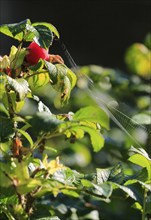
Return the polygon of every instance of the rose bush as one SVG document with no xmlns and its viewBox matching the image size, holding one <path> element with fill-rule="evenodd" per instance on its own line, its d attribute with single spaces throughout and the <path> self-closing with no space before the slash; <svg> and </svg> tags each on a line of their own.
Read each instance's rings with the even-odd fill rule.
<svg viewBox="0 0 151 220">
<path fill-rule="evenodd" d="M 52 45 L 54 37 L 60 38 L 59 34 L 56 28 L 51 24 L 43 22 L 33 23 L 28 19 L 19 23 L 1 25 L 0 32 L 18 41 L 18 47 L 11 46 L 9 55 L 4 55 L 0 60 L 0 175 L 0 212 L 2 220 L 8 219 L 12 220 L 29 219 L 92 219 L 96 220 L 102 218 L 106 219 L 111 217 L 106 210 L 105 204 L 112 203 L 116 197 L 130 200 L 131 205 L 138 210 L 135 216 L 140 217 L 142 212 L 142 219 L 145 220 L 151 213 L 150 203 L 151 197 L 151 189 L 150 185 L 151 181 L 151 160 L 146 151 L 142 148 L 137 149 L 133 147 L 130 150 L 129 163 L 119 161 L 113 164 L 109 164 L 110 168 L 99 168 L 95 165 L 89 164 L 90 160 L 93 160 L 92 155 L 96 158 L 96 151 L 98 155 L 104 146 L 106 133 L 109 129 L 109 117 L 105 110 L 94 102 L 88 95 L 86 91 L 88 87 L 87 77 L 83 78 L 84 74 L 88 75 L 93 78 L 96 87 L 103 85 L 103 88 L 110 88 L 109 77 L 112 82 L 115 71 L 110 70 L 100 71 L 99 67 L 88 67 L 84 67 L 80 69 L 82 76 L 77 79 L 77 75 L 65 65 L 62 58 L 58 55 L 49 55 L 48 50 Z M 59 106 L 64 108 L 68 102 L 68 113 L 60 112 Z M 28 48 L 24 47 L 24 42 L 32 42 Z M 113 146 L 109 150 L 107 147 L 109 157 Z M 75 105 L 80 107 L 73 111 Z M 69 102 L 71 94 L 73 102 Z M 41 95 L 45 93 L 46 99 Z M 117 151 L 117 145 L 113 149 Z M 77 171 L 74 165 L 75 161 L 76 163 Z M 95 71 L 99 69 L 99 74 Z M 87 169 L 81 167 L 85 165 Z M 71 154 L 74 150 L 75 154 Z"/>
</svg>

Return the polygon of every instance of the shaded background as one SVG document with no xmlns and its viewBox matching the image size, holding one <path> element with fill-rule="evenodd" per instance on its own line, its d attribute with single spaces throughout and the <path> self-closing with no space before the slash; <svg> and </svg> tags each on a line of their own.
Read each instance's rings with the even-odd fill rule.
<svg viewBox="0 0 151 220">
<path fill-rule="evenodd" d="M 77 1 L 69 0 L 25 0 L 0 0 L 0 24 L 18 22 L 28 18 L 33 22 L 40 21 L 44 21 L 49 22 L 55 25 L 60 33 L 63 41 L 78 65 L 82 65 L 95 64 L 107 67 L 119 68 L 124 70 L 125 68 L 124 59 L 123 59 L 126 48 L 134 42 L 142 42 L 146 34 L 150 31 L 151 27 L 150 20 L 151 2 L 144 0 L 130 0 L 132 1 L 125 0 L 113 1 L 105 0 L 107 1 L 97 0 L 75 0 Z M 1 34 L 0 37 L 0 50 L 2 55 L 9 53 L 10 44 L 15 44 L 13 40 Z M 52 47 L 52 53 L 62 53 L 57 43 L 54 43 Z"/>
</svg>

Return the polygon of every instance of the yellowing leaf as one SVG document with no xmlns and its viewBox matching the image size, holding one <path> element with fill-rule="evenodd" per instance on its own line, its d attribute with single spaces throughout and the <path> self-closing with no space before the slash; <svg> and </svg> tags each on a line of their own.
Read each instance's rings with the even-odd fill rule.
<svg viewBox="0 0 151 220">
<path fill-rule="evenodd" d="M 0 59 L 0 67 L 1 69 L 5 69 L 9 67 L 10 67 L 10 61 L 8 56 L 6 54 L 2 59 L 1 61 Z"/>
</svg>

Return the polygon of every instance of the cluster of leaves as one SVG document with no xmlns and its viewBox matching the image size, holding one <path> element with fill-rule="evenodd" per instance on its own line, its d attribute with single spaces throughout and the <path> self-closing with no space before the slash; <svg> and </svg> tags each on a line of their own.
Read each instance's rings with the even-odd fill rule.
<svg viewBox="0 0 151 220">
<path fill-rule="evenodd" d="M 86 75 L 92 79 L 96 88 L 102 89 L 107 93 L 111 88 L 112 82 L 116 97 L 118 96 L 119 88 L 117 84 L 121 86 L 120 89 L 126 89 L 125 85 L 128 86 L 128 80 L 124 78 L 116 77 L 117 71 L 96 66 L 83 67 L 78 71 L 83 74 L 78 80 L 75 74 L 66 65 L 58 63 L 54 64 L 48 61 L 42 59 L 34 66 L 29 65 L 26 60 L 27 48 L 23 46 L 23 42 L 34 41 L 43 48 L 48 49 L 52 44 L 55 37 L 59 38 L 59 34 L 56 28 L 51 24 L 43 22 L 32 24 L 29 19 L 16 24 L 1 25 L 0 32 L 9 36 L 19 41 L 18 49 L 12 45 L 9 56 L 3 56 L 0 61 L 0 181 L 0 209 L 1 219 L 8 219 L 12 220 L 21 219 L 69 219 L 73 220 L 80 219 L 99 219 L 103 216 L 106 219 L 105 209 L 102 210 L 103 205 L 111 203 L 116 197 L 123 199 L 127 198 L 132 200 L 131 204 L 142 213 L 142 219 L 151 214 L 151 209 L 150 205 L 151 197 L 151 160 L 146 151 L 141 148 L 137 149 L 132 147 L 130 150 L 129 164 L 119 163 L 119 160 L 112 164 L 109 164 L 109 168 L 96 168 L 98 164 L 91 164 L 91 157 L 102 149 L 105 144 L 109 156 L 112 149 L 117 150 L 117 146 L 113 145 L 109 151 L 110 145 L 104 141 L 106 132 L 109 130 L 109 116 L 103 107 L 97 105 L 87 92 L 89 85 L 88 79 Z M 52 113 L 55 109 L 52 105 L 53 101 L 57 107 L 66 103 L 72 95 L 68 106 L 63 108 L 69 113 Z M 69 155 L 74 151 L 80 159 L 77 163 L 77 172 L 75 168 L 75 154 Z M 36 110 L 33 114 L 30 111 L 34 106 Z M 71 90 L 75 87 L 77 80 L 77 87 L 71 94 Z M 61 156 L 61 164 L 56 154 Z M 87 157 L 82 165 L 80 166 L 81 161 Z M 88 148 L 91 142 L 92 148 Z M 55 90 L 57 95 L 53 96 Z M 29 107 L 32 101 L 32 108 Z M 87 169 L 91 170 L 88 174 Z M 114 88 L 118 88 L 117 92 Z M 44 92 L 46 98 L 43 97 Z M 84 165 L 86 169 L 84 173 Z"/>
<path fill-rule="evenodd" d="M 98 204 L 95 208 L 95 200 L 87 207 L 86 201 L 82 201 L 84 196 L 87 194 L 91 195 L 91 199 L 95 197 L 98 198 L 96 201 L 101 201 L 109 203 L 112 197 L 119 196 L 120 199 L 119 191 L 125 192 L 123 196 L 132 198 L 135 202 L 132 207 L 139 209 L 145 215 L 151 212 L 150 207 L 151 196 L 149 193 L 151 189 L 150 181 L 151 183 L 151 160 L 143 149 L 138 149 L 132 148 L 130 151 L 134 153 L 129 157 L 129 161 L 140 166 L 139 172 L 137 172 L 132 175 L 126 175 L 121 163 L 120 163 L 112 167 L 104 169 L 97 168 L 95 173 L 91 174 L 83 174 L 69 168 L 59 163 L 59 159 L 48 161 L 46 154 L 42 160 L 31 157 L 19 162 L 14 158 L 8 163 L 1 162 L 1 169 L 0 173 L 2 181 L 1 186 L 1 213 L 5 214 L 10 219 L 16 219 L 20 218 L 24 219 L 28 218 L 27 213 L 31 213 L 31 219 L 40 219 L 39 216 L 50 218 L 51 215 L 56 214 L 62 219 L 78 219 L 80 212 L 77 208 L 74 214 L 72 209 L 76 204 L 72 203 L 70 206 L 66 204 L 66 200 L 64 200 L 58 204 L 56 202 L 60 194 L 64 195 L 64 198 L 69 196 L 74 198 L 76 203 L 78 198 L 79 199 L 78 203 L 83 203 L 83 219 L 99 219 L 99 212 L 97 211 L 97 218 L 95 218 L 96 212 L 92 212 L 97 207 L 99 210 Z M 46 195 L 48 201 L 43 206 L 45 213 L 43 213 L 42 209 L 38 210 L 39 204 L 43 200 L 37 200 L 45 195 Z M 28 199 L 28 204 L 25 205 L 24 196 Z M 31 208 L 35 199 L 34 212 Z"/>
<path fill-rule="evenodd" d="M 108 129 L 109 125 L 109 119 L 105 112 L 101 109 L 90 106 L 80 110 L 75 113 L 62 114 L 54 115 L 50 110 L 33 92 L 35 88 L 39 88 L 49 83 L 59 94 L 58 98 L 62 104 L 67 102 L 70 96 L 71 89 L 75 86 L 76 80 L 75 74 L 67 67 L 63 64 L 56 64 L 40 59 L 36 65 L 32 66 L 27 63 L 25 58 L 28 51 L 22 46 L 24 41 L 34 41 L 39 44 L 42 48 L 48 48 L 52 43 L 54 37 L 59 37 L 58 32 L 53 25 L 45 23 L 37 23 L 31 24 L 29 19 L 16 24 L 2 25 L 0 31 L 5 34 L 18 40 L 19 44 L 18 48 L 12 45 L 9 56 L 6 55 L 1 58 L 0 69 L 1 73 L 0 77 L 1 99 L 0 131 L 1 135 L 1 159 L 2 159 L 0 176 L 1 180 L 1 187 L 6 192 L 9 187 L 10 195 L 4 193 L 1 197 L 1 212 L 11 219 L 26 218 L 32 214 L 33 202 L 39 193 L 39 196 L 49 192 L 55 196 L 62 192 L 70 194 L 70 189 L 74 188 L 71 183 L 64 183 L 65 186 L 59 182 L 57 178 L 52 181 L 52 176 L 55 171 L 62 169 L 63 166 L 56 161 L 47 162 L 46 158 L 42 160 L 36 158 L 35 154 L 39 153 L 39 157 L 43 157 L 43 152 L 45 148 L 45 141 L 54 137 L 64 135 L 67 139 L 74 140 L 83 138 L 86 132 L 89 134 L 94 151 L 100 150 L 104 144 L 104 139 L 100 132 L 102 127 Z M 23 117 L 21 112 L 29 98 L 37 102 L 37 110 L 35 114 Z M 9 210 L 9 199 L 17 204 L 10 212 Z M 69 176 L 74 178 L 74 174 L 68 168 Z"/>
<path fill-rule="evenodd" d="M 56 28 L 52 25 L 44 22 L 36 23 L 31 24 L 30 20 L 28 19 L 17 24 L 3 25 L 0 28 L 0 32 L 5 34 L 18 40 L 20 43 L 18 47 L 12 46 L 10 52 L 9 56 L 5 55 L 1 60 L 0 67 L 3 74 L 1 74 L 1 78 L 3 85 L 8 84 L 13 91 L 17 92 L 19 97 L 16 101 L 23 101 L 27 96 L 31 96 L 30 92 L 28 87 L 34 88 L 38 88 L 45 85 L 50 82 L 55 89 L 60 93 L 61 103 L 67 102 L 70 96 L 70 91 L 75 85 L 76 81 L 76 77 L 70 69 L 66 66 L 62 64 L 57 64 L 55 65 L 50 62 L 40 59 L 38 63 L 33 66 L 29 66 L 25 61 L 25 57 L 28 52 L 27 48 L 22 47 L 23 42 L 28 42 L 34 41 L 43 48 L 48 49 L 52 44 L 53 40 L 55 37 L 59 38 L 59 34 Z M 9 78 L 10 75 L 14 80 Z M 5 75 L 6 74 L 8 75 L 6 78 Z"/>
</svg>

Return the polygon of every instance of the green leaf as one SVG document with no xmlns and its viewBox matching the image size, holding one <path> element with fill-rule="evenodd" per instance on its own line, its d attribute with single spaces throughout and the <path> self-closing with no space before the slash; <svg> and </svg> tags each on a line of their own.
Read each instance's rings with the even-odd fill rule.
<svg viewBox="0 0 151 220">
<path fill-rule="evenodd" d="M 42 60 L 41 57 L 36 65 L 33 65 L 28 68 L 34 72 L 32 73 L 39 71 L 39 72 L 43 70 L 44 64 L 44 60 Z"/>
<path fill-rule="evenodd" d="M 0 116 L 8 117 L 9 115 L 9 114 L 5 107 L 1 102 L 0 105 Z"/>
<path fill-rule="evenodd" d="M 39 37 L 39 33 L 38 32 L 31 24 L 27 24 L 26 27 L 26 34 L 24 35 L 24 39 L 25 41 L 29 41 L 29 42 L 34 40 L 34 39 L 38 41 Z"/>
<path fill-rule="evenodd" d="M 51 31 L 48 27 L 41 25 L 31 26 L 33 25 L 27 24 L 26 27 L 27 32 L 24 38 L 25 41 L 32 41 L 34 40 L 37 44 L 43 48 L 48 49 L 49 47 L 52 43 L 53 39 L 53 35 Z"/>
<path fill-rule="evenodd" d="M 136 154 L 132 155 L 129 159 L 129 161 L 142 167 L 145 167 L 147 169 L 148 175 L 148 180 L 151 180 L 151 160 L 149 160 L 142 155 L 140 154 Z"/>
<path fill-rule="evenodd" d="M 124 179 L 124 173 L 123 168 L 121 163 L 118 163 L 118 164 L 113 167 L 112 166 L 111 172 L 109 177 L 109 181 L 115 182 L 119 184 L 123 183 Z"/>
<path fill-rule="evenodd" d="M 49 48 L 52 43 L 53 39 L 53 36 L 51 31 L 48 27 L 41 25 L 37 25 L 33 27 L 37 30 L 37 31 L 39 35 L 40 36 L 36 37 L 38 36 L 34 37 L 34 41 L 40 45 L 38 46 L 42 46 L 41 47 L 46 49 Z"/>
<path fill-rule="evenodd" d="M 0 190 L 3 188 L 7 187 L 8 188 L 12 183 L 12 181 L 4 174 L 6 174 L 5 170 L 5 166 L 4 163 L 0 162 L 0 181 L 1 179 L 0 184 Z M 4 189 L 3 192 L 5 192 Z M 7 195 L 6 192 L 5 195 Z"/>
<path fill-rule="evenodd" d="M 21 129 L 17 129 L 17 131 L 23 135 L 28 141 L 30 143 L 30 147 L 34 146 L 32 145 L 34 144 L 32 139 L 30 135 L 25 131 Z"/>
<path fill-rule="evenodd" d="M 31 178 L 29 178 L 25 180 L 20 182 L 20 183 L 16 188 L 18 193 L 21 194 L 26 194 L 30 192 L 34 189 L 35 189 L 42 184 L 40 180 Z"/>
<path fill-rule="evenodd" d="M 93 187 L 93 183 L 90 181 L 86 179 L 82 179 L 81 182 L 84 187 L 89 188 Z"/>
<path fill-rule="evenodd" d="M 67 69 L 64 65 L 60 64 L 56 64 L 55 66 L 56 68 L 56 72 L 57 80 L 55 84 L 54 83 L 54 87 L 56 90 L 60 90 L 61 91 L 64 85 L 64 80 L 66 76 L 67 78 L 66 73 L 67 75 Z"/>
<path fill-rule="evenodd" d="M 70 96 L 71 89 L 72 89 L 75 84 L 76 80 L 73 73 L 69 71 L 69 70 L 65 65 L 59 64 L 54 65 L 49 62 L 45 61 L 44 60 L 47 69 L 48 69 L 50 77 L 50 78 L 52 81 L 53 88 L 60 94 L 60 98 L 61 104 L 67 103 Z"/>
<path fill-rule="evenodd" d="M 38 111 L 41 112 L 49 112 L 47 113 L 51 114 L 51 112 L 49 108 L 41 101 L 39 101 L 38 104 Z"/>
<path fill-rule="evenodd" d="M 139 43 L 135 43 L 127 49 L 125 57 L 126 64 L 127 64 L 129 68 L 132 72 L 137 74 L 145 78 L 149 79 L 151 75 L 150 61 L 151 51 L 144 45 Z"/>
<path fill-rule="evenodd" d="M 71 196 L 77 198 L 79 197 L 79 194 L 75 191 L 67 189 L 63 189 L 61 192 L 66 195 Z"/>
<path fill-rule="evenodd" d="M 90 128 L 91 127 L 82 126 L 82 129 L 90 135 L 91 144 L 92 144 L 94 151 L 95 152 L 99 152 L 97 151 L 101 150 L 104 145 L 104 140 L 103 136 L 98 132 L 100 131 Z"/>
<path fill-rule="evenodd" d="M 67 70 L 67 73 L 66 74 L 70 81 L 71 85 L 71 89 L 73 89 L 76 83 L 77 79 L 76 75 L 68 68 L 66 66 Z"/>
<path fill-rule="evenodd" d="M 10 52 L 9 57 L 11 65 L 12 70 L 13 69 L 17 69 L 18 68 L 22 66 L 20 65 L 22 65 L 27 52 L 26 49 L 27 48 L 18 49 L 14 46 L 12 46 Z"/>
<path fill-rule="evenodd" d="M 62 123 L 59 128 L 60 132 L 64 132 L 64 133 L 69 139 L 72 135 L 76 138 L 82 138 L 84 134 L 83 132 L 87 133 L 89 134 L 92 145 L 95 152 L 99 151 L 104 145 L 104 139 L 100 132 L 97 129 L 95 124 L 90 122 L 78 122 L 78 123 L 74 121 L 69 121 L 71 122 Z"/>
<path fill-rule="evenodd" d="M 132 146 L 131 147 L 129 151 L 131 152 L 140 154 L 148 160 L 151 161 L 151 159 L 146 151 L 142 148 L 136 148 Z"/>
<path fill-rule="evenodd" d="M 44 61 L 46 67 L 49 73 L 50 78 L 53 84 L 56 84 L 57 80 L 58 71 L 55 65 L 47 61 Z"/>
<path fill-rule="evenodd" d="M 6 81 L 6 75 L 2 73 L 0 73 L 0 102 L 2 102 L 4 101 L 2 101 L 3 97 L 6 93 L 6 87 L 5 89 Z M 5 107 L 5 104 L 3 103 L 4 105 Z"/>
<path fill-rule="evenodd" d="M 16 113 L 19 113 L 22 109 L 25 103 L 25 101 L 23 101 L 17 102 L 16 100 L 15 104 L 14 109 Z"/>
<path fill-rule="evenodd" d="M 101 169 L 102 168 L 98 168 L 96 169 L 97 179 L 97 184 L 100 184 L 107 181 L 109 177 L 111 172 L 111 168 Z"/>
<path fill-rule="evenodd" d="M 133 208 L 140 210 L 142 213 L 143 209 L 140 203 L 136 202 L 132 205 L 132 209 Z"/>
<path fill-rule="evenodd" d="M 124 184 L 125 186 L 133 184 L 138 182 L 138 183 L 148 190 L 149 191 L 151 192 L 151 185 L 149 184 L 147 184 L 139 180 L 135 179 L 133 179 L 126 181 Z"/>
<path fill-rule="evenodd" d="M 53 217 L 48 217 L 36 218 L 36 220 L 61 220 L 59 217 L 55 216 Z"/>
<path fill-rule="evenodd" d="M 120 184 L 123 183 L 124 177 L 124 173 L 122 167 L 120 163 L 119 163 L 113 167 L 104 169 L 97 168 L 96 170 L 97 172 L 97 183 L 99 184 L 104 182 L 109 181 L 115 182 Z"/>
<path fill-rule="evenodd" d="M 60 38 L 59 33 L 57 30 L 52 24 L 44 22 L 35 22 L 37 23 L 33 23 L 32 26 L 35 26 L 42 25 L 48 28 L 49 28 L 50 31 L 54 33 L 57 37 L 58 38 Z"/>
<path fill-rule="evenodd" d="M 79 179 L 81 176 L 81 174 L 76 171 L 72 170 L 68 168 L 63 168 L 61 169 L 56 171 L 53 175 L 53 179 L 58 181 L 64 184 L 71 186 L 75 184 L 78 184 L 79 180 Z"/>
<path fill-rule="evenodd" d="M 14 62 L 13 61 L 15 58 L 16 54 L 18 50 L 17 47 L 16 48 L 13 44 L 10 49 L 9 58 L 10 62 Z"/>
<path fill-rule="evenodd" d="M 46 112 L 40 112 L 36 113 L 30 120 L 29 118 L 29 122 L 33 128 L 35 132 L 39 133 L 42 132 L 53 132 L 56 128 L 57 130 L 58 125 L 62 123 L 60 120 L 56 119 L 56 117 L 50 113 Z"/>
<path fill-rule="evenodd" d="M 151 214 L 151 194 L 148 194 L 147 198 L 145 199 L 147 200 L 146 205 L 146 211 L 145 209 L 146 213 L 147 214 Z"/>
<path fill-rule="evenodd" d="M 18 162 L 17 160 L 12 161 L 14 162 L 12 165 L 12 177 L 14 176 L 18 176 L 16 177 L 20 180 L 20 184 L 21 184 L 28 179 L 29 179 L 30 176 L 29 173 L 27 162 L 25 161 Z"/>
<path fill-rule="evenodd" d="M 125 192 L 126 194 L 132 198 L 132 199 L 137 200 L 137 196 L 135 194 L 131 189 L 125 186 L 123 186 L 119 184 L 111 182 L 112 185 L 116 187 L 114 188 L 118 188 Z"/>
<path fill-rule="evenodd" d="M 12 214 L 7 207 L 8 206 L 2 205 L 1 205 L 0 209 L 0 213 L 3 212 L 1 213 L 5 213 L 6 217 L 10 220 L 15 220 L 15 219 Z"/>
<path fill-rule="evenodd" d="M 79 126 L 72 126 L 72 123 L 70 123 L 71 124 L 71 128 L 68 129 L 68 126 L 70 126 L 69 123 L 68 122 L 67 129 L 68 130 L 65 130 L 64 134 L 65 134 L 67 138 L 73 137 L 72 136 L 72 134 L 75 138 L 79 139 L 83 138 L 84 134 L 84 133 L 83 129 Z M 60 129 L 64 128 L 62 126 L 61 125 Z"/>
<path fill-rule="evenodd" d="M 0 32 L 4 34 L 20 41 L 24 40 L 23 39 L 24 33 L 26 29 L 26 25 L 31 23 L 29 19 L 27 19 L 18 23 L 9 24 L 5 24 L 0 26 Z"/>
<path fill-rule="evenodd" d="M 61 104 L 64 104 L 68 102 L 70 96 L 71 88 L 71 84 L 69 78 L 66 76 L 64 76 L 63 80 L 62 80 L 59 82 L 57 83 L 61 85 L 59 86 L 63 86 L 59 88 L 61 88 Z"/>
<path fill-rule="evenodd" d="M 3 69 L 0 71 L 4 71 L 3 70 L 9 68 L 10 66 L 10 61 L 8 56 L 6 55 L 4 55 L 0 61 L 0 68 Z"/>
<path fill-rule="evenodd" d="M 12 120 L 8 118 L 0 117 L 0 142 L 4 142 L 8 140 L 10 137 L 11 136 L 14 134 L 14 128 Z"/>
<path fill-rule="evenodd" d="M 24 99 L 26 96 L 28 92 L 28 82 L 26 80 L 22 79 L 14 79 L 8 76 L 7 77 L 8 83 L 12 90 L 16 92 L 18 96 L 17 99 L 19 101 L 24 100 Z"/>
<path fill-rule="evenodd" d="M 89 121 L 93 122 L 98 123 L 103 127 L 107 129 L 109 129 L 109 118 L 107 114 L 101 109 L 95 106 L 96 107 L 92 106 L 90 106 L 82 108 L 74 114 L 73 119 L 73 120 L 84 121 Z"/>
<path fill-rule="evenodd" d="M 102 195 L 100 196 L 104 196 L 108 198 L 109 198 L 112 192 L 112 189 L 111 184 L 107 183 L 99 184 L 99 185 L 92 182 L 88 180 L 84 179 L 82 179 L 81 182 L 84 187 L 85 188 L 86 188 L 88 192 L 93 192 L 97 195 L 95 196 L 99 195 L 98 196 Z"/>
<path fill-rule="evenodd" d="M 38 89 L 43 86 L 44 86 L 49 83 L 50 80 L 49 75 L 47 72 L 43 73 L 37 72 L 37 74 L 32 76 L 32 72 L 31 71 L 31 75 L 27 80 L 29 84 L 32 89 Z M 33 73 L 34 75 L 34 72 Z"/>
</svg>

